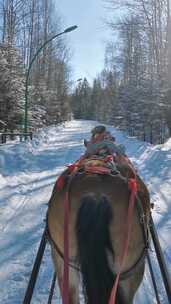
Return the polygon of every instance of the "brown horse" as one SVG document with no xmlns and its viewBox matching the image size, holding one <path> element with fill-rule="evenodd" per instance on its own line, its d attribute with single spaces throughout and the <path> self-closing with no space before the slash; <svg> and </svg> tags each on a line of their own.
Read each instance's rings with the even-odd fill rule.
<svg viewBox="0 0 171 304">
<path fill-rule="evenodd" d="M 112 288 L 118 271 L 120 266 L 120 260 L 125 240 L 127 211 L 129 202 L 130 192 L 127 177 L 131 175 L 128 169 L 121 168 L 122 174 L 109 175 L 103 174 L 89 174 L 82 172 L 76 174 L 71 178 L 69 189 L 67 181 L 61 190 L 55 186 L 49 204 L 47 218 L 49 234 L 51 239 L 52 254 L 59 284 L 61 290 L 63 275 L 63 259 L 64 237 L 64 203 L 66 191 L 69 191 L 69 304 L 75 304 L 79 303 L 79 268 L 82 274 L 83 288 L 86 304 L 108 304 Z M 116 299 L 116 303 L 121 304 L 132 304 L 134 296 L 142 280 L 144 272 L 146 244 L 144 237 L 147 219 L 144 221 L 145 229 L 142 227 L 140 217 L 144 218 L 144 212 L 139 212 L 135 206 L 133 214 L 132 226 L 129 245 L 117 291 Z M 148 190 L 140 178 L 138 178 L 139 192 L 139 197 L 143 200 L 143 204 L 149 205 L 149 199 Z M 137 197 L 134 205 L 138 205 L 138 199 Z M 145 212 L 147 217 L 147 209 Z"/>
</svg>

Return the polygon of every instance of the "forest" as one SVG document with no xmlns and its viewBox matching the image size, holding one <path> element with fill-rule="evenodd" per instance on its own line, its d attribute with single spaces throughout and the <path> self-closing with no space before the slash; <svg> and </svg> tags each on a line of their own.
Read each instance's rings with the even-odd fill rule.
<svg viewBox="0 0 171 304">
<path fill-rule="evenodd" d="M 54 8 L 54 4 L 52 0 L 0 0 L 0 129 L 10 131 L 19 130 L 23 130 L 24 121 L 25 89 L 26 74 L 32 59 L 39 47 L 55 34 L 61 32 L 62 25 L 61 20 Z M 69 105 L 70 72 L 70 67 L 69 62 L 70 56 L 70 52 L 65 39 L 61 36 L 48 44 L 37 57 L 30 72 L 28 91 L 29 98 L 28 103 L 28 129 L 33 131 L 45 125 L 60 123 L 62 121 L 68 119 L 68 113 L 70 112 Z"/>
<path fill-rule="evenodd" d="M 111 124 L 125 131 L 131 135 L 152 143 L 163 143 L 166 138 L 170 137 L 171 133 L 171 29 L 170 6 L 169 0 L 124 0 L 120 1 L 112 0 L 105 0 L 109 9 L 113 11 L 113 20 L 106 20 L 107 25 L 111 30 L 111 39 L 106 45 L 106 49 L 104 59 L 104 68 L 90 86 L 86 78 L 79 82 L 72 97 L 72 106 L 76 118 L 82 118 L 93 119 Z"/>
<path fill-rule="evenodd" d="M 60 123 L 73 117 L 77 119 L 88 119 L 110 124 L 125 131 L 131 135 L 153 143 L 163 143 L 171 134 L 171 25 L 170 4 L 169 0 L 104 0 L 113 17 L 105 21 L 111 32 L 111 38 L 106 44 L 104 58 L 104 67 L 91 84 L 84 78 L 78 82 L 74 90 L 72 83 L 72 53 L 64 36 L 59 37 L 47 45 L 36 59 L 30 73 L 28 91 L 29 96 L 28 105 L 28 129 L 34 131 L 43 126 Z M 51 37 L 63 29 L 61 17 L 58 13 L 53 0 L 0 0 L 0 131 L 12 131 L 17 130 L 22 131 L 24 127 L 25 83 L 29 65 L 38 48 Z"/>
</svg>

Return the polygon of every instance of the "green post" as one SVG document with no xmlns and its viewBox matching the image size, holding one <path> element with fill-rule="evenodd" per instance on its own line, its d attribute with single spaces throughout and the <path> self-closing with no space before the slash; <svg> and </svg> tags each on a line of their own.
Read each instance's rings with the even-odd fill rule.
<svg viewBox="0 0 171 304">
<path fill-rule="evenodd" d="M 28 70 L 26 75 L 25 90 L 25 96 L 24 119 L 24 133 L 27 133 L 28 131 L 28 87 L 30 71 L 33 64 L 38 55 L 47 44 L 56 38 L 64 34 L 72 31 L 76 29 L 77 28 L 76 24 L 75 26 L 72 26 L 66 29 L 62 32 L 51 37 L 51 38 L 44 42 L 44 43 L 37 51 L 33 57 L 29 65 Z M 25 139 L 27 139 L 27 137 L 25 134 Z"/>
</svg>

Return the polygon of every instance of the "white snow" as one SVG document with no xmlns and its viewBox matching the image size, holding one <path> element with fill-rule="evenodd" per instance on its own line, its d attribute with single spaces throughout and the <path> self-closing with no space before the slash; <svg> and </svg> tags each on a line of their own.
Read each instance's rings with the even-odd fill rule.
<svg viewBox="0 0 171 304">
<path fill-rule="evenodd" d="M 57 177 L 67 164 L 74 162 L 84 152 L 83 139 L 90 137 L 90 130 L 98 123 L 90 121 L 71 121 L 60 127 L 49 127 L 44 129 L 34 137 L 33 141 L 21 143 L 16 142 L 12 143 L 11 142 L 0 146 L 0 257 L 0 303 L 5 304 L 18 304 L 22 303 L 25 291 L 45 223 L 44 219 L 46 215 L 47 203 L 50 197 L 52 189 Z M 171 142 L 170 138 L 164 145 L 153 146 L 147 143 L 141 142 L 134 138 L 128 137 L 122 132 L 109 126 L 108 128 L 116 138 L 117 142 L 125 145 L 128 155 L 133 162 L 149 188 L 151 196 L 151 201 L 155 203 L 155 207 L 153 211 L 153 216 L 157 229 L 168 268 L 171 274 L 171 191 L 170 183 L 171 179 Z M 36 286 L 32 303 L 36 304 L 39 303 L 43 304 L 47 303 L 48 294 L 53 268 L 51 260 L 49 247 L 47 247 Z M 145 277 L 141 287 L 136 297 L 135 303 L 143 304 L 156 303 L 147 266 Z M 152 258 L 160 292 L 161 303 L 166 304 L 168 303 L 159 275 L 154 252 L 151 252 Z M 55 292 L 53 303 L 57 303 L 59 298 L 59 293 Z"/>
</svg>

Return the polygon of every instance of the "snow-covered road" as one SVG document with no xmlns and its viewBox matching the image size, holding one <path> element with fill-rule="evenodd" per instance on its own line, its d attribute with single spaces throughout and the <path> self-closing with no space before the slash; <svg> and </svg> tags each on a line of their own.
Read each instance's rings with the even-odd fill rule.
<svg viewBox="0 0 171 304">
<path fill-rule="evenodd" d="M 80 157 L 80 155 L 84 152 L 83 139 L 90 137 L 90 130 L 98 123 L 87 121 L 71 121 L 60 127 L 50 127 L 43 130 L 34 138 L 32 142 L 22 143 L 8 143 L 0 147 L 0 257 L 0 303 L 5 304 L 18 304 L 22 303 L 23 298 L 36 252 L 44 226 L 44 219 L 46 214 L 47 206 L 55 180 L 66 164 L 71 163 Z M 118 143 L 125 144 L 128 155 L 134 163 L 149 188 L 151 195 L 151 200 L 156 204 L 153 213 L 155 222 L 157 226 L 162 247 L 171 273 L 171 159 L 171 140 L 164 145 L 152 146 L 146 143 L 141 142 L 133 138 L 129 138 L 121 132 L 108 127 L 116 138 Z M 47 247 L 36 288 L 33 300 L 33 304 L 41 303 L 42 304 L 47 303 L 47 296 L 52 273 L 53 269 L 51 260 L 49 247 Z M 147 269 L 141 289 L 138 293 L 135 302 L 140 304 L 155 303 L 153 289 L 152 291 L 148 270 Z M 158 279 L 161 292 L 161 303 L 166 304 L 168 303 L 164 295 L 160 280 Z M 55 293 L 54 303 L 57 303 L 58 293 Z M 153 258 L 155 264 L 155 258 Z"/>
</svg>

